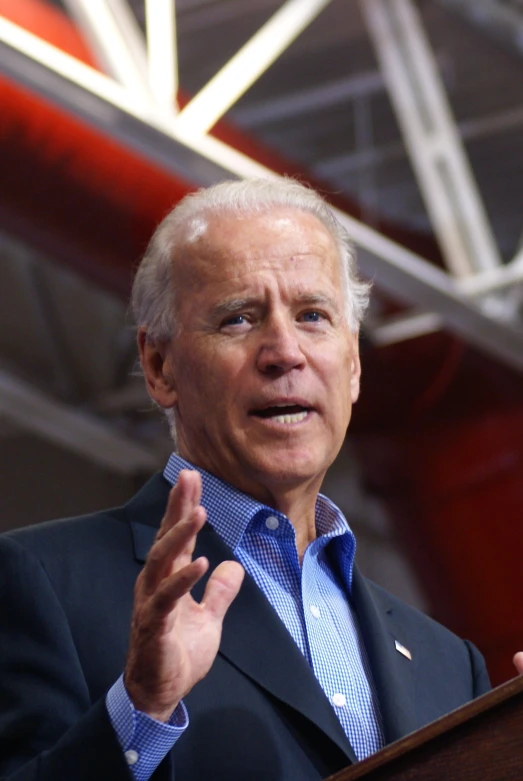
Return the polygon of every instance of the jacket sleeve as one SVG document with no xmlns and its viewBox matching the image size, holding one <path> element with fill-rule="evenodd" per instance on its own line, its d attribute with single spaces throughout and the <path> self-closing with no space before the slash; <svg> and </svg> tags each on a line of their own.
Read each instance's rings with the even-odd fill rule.
<svg viewBox="0 0 523 781">
<path fill-rule="evenodd" d="M 38 558 L 10 538 L 1 538 L 0 543 L 0 780 L 5 781 L 91 781 L 132 781 L 133 777 L 129 769 L 108 715 L 104 699 L 92 703 L 65 613 L 46 573 Z M 152 776 L 153 781 L 169 781 L 173 774 L 167 758 Z"/>
<path fill-rule="evenodd" d="M 492 690 L 489 676 L 484 658 L 478 648 L 469 641 L 464 641 L 467 647 L 470 655 L 473 680 L 473 698 L 478 697 Z"/>
</svg>

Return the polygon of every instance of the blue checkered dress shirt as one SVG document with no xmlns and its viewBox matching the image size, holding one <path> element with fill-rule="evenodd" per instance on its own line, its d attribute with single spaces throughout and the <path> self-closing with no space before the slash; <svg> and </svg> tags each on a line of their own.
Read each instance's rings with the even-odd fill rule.
<svg viewBox="0 0 523 781">
<path fill-rule="evenodd" d="M 369 663 L 350 598 L 356 541 L 341 511 L 326 497 L 319 495 L 316 507 L 317 539 L 308 546 L 300 566 L 293 527 L 286 516 L 257 501 L 203 470 L 198 469 L 202 476 L 202 504 L 206 509 L 209 522 L 255 581 L 275 609 L 310 666 L 329 700 L 358 758 L 362 759 L 380 749 L 384 742 L 379 706 Z M 134 711 L 120 679 L 108 694 L 107 703 L 110 716 L 137 781 L 146 781 L 186 727 L 189 719 L 182 703 L 167 726 Z M 164 476 L 173 485 L 182 469 L 196 468 L 173 453 L 164 471 Z"/>
</svg>

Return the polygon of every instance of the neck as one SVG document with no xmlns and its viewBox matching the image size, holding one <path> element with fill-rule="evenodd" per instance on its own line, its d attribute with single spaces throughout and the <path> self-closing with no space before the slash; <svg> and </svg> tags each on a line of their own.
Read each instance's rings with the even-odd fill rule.
<svg viewBox="0 0 523 781">
<path fill-rule="evenodd" d="M 316 530 L 315 517 L 317 497 L 323 480 L 324 474 L 314 476 L 305 480 L 282 482 L 276 480 L 272 481 L 257 477 L 244 478 L 240 475 L 235 475 L 232 480 L 229 473 L 223 471 L 216 465 L 205 463 L 200 459 L 192 457 L 187 449 L 180 440 L 178 454 L 187 461 L 199 466 L 257 500 L 283 513 L 291 522 L 295 530 L 298 554 L 301 563 L 307 546 L 316 538 Z"/>
<path fill-rule="evenodd" d="M 306 549 L 310 543 L 316 539 L 316 504 L 319 488 L 304 490 L 303 486 L 298 489 L 293 489 L 275 494 L 269 504 L 288 517 L 295 530 L 297 551 L 301 563 Z"/>
</svg>

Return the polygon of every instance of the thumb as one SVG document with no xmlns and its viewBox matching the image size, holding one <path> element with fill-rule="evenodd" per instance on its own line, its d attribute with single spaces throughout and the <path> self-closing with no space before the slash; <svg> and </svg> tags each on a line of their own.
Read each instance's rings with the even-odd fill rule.
<svg viewBox="0 0 523 781">
<path fill-rule="evenodd" d="M 211 618 L 222 621 L 230 605 L 239 592 L 244 576 L 244 570 L 240 563 L 232 561 L 227 561 L 221 563 L 213 572 L 208 580 L 203 599 L 201 604 L 210 615 Z"/>
<path fill-rule="evenodd" d="M 513 658 L 513 662 L 515 666 L 518 673 L 519 674 L 523 674 L 523 652 L 519 651 L 521 652 L 516 653 L 514 657 Z"/>
</svg>

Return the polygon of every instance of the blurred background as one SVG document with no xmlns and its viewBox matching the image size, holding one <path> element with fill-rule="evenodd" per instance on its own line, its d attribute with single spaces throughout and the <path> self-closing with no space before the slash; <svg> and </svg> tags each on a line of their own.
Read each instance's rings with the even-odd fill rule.
<svg viewBox="0 0 523 781">
<path fill-rule="evenodd" d="M 0 527 L 6 529 L 122 503 L 169 457 L 168 427 L 149 402 L 137 370 L 134 330 L 126 308 L 132 273 L 156 224 L 185 192 L 233 176 L 290 174 L 314 185 L 330 200 L 357 244 L 362 272 L 375 283 L 372 305 L 361 336 L 364 381 L 346 444 L 326 481 L 325 492 L 340 505 L 357 535 L 359 565 L 367 575 L 479 645 L 496 684 L 513 675 L 511 655 L 523 646 L 523 248 L 523 2 L 511 0 L 175 0 L 0 0 Z"/>
</svg>

